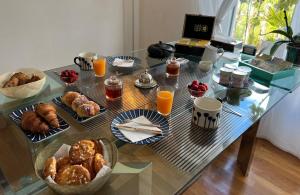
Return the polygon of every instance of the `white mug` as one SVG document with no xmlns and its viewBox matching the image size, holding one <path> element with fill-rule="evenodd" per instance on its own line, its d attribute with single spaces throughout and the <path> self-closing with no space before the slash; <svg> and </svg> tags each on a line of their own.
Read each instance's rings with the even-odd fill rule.
<svg viewBox="0 0 300 195">
<path fill-rule="evenodd" d="M 74 63 L 79 66 L 81 70 L 87 71 L 88 70 L 92 70 L 93 68 L 93 60 L 97 58 L 97 54 L 96 53 L 88 52 L 84 52 L 77 55 L 79 56 L 74 58 Z"/>
<path fill-rule="evenodd" d="M 203 61 L 212 61 L 213 65 L 214 64 L 223 56 L 224 52 L 225 51 L 221 48 L 217 48 L 210 45 L 206 45 L 204 52 L 201 59 Z M 219 54 L 221 55 L 218 55 Z"/>
<path fill-rule="evenodd" d="M 222 108 L 222 103 L 216 99 L 215 98 L 205 97 L 199 97 L 194 100 L 194 103 L 192 111 L 192 122 L 196 125 L 202 128 L 207 129 L 217 129 L 219 125 L 220 121 L 220 117 Z"/>
</svg>

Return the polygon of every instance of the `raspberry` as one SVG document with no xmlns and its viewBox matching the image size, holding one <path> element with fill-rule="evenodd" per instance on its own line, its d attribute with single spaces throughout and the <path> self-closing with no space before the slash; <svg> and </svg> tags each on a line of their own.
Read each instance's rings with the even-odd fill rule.
<svg viewBox="0 0 300 195">
<path fill-rule="evenodd" d="M 206 83 L 202 84 L 205 86 L 206 90 L 208 90 L 208 84 Z"/>
<path fill-rule="evenodd" d="M 199 85 L 198 90 L 202 91 L 206 91 L 206 87 L 203 85 Z"/>
<path fill-rule="evenodd" d="M 198 85 L 194 84 L 192 84 L 191 89 L 193 90 L 197 90 L 198 89 Z"/>
<path fill-rule="evenodd" d="M 199 85 L 198 81 L 197 80 L 193 80 L 195 81 L 192 81 L 192 85 Z"/>
</svg>

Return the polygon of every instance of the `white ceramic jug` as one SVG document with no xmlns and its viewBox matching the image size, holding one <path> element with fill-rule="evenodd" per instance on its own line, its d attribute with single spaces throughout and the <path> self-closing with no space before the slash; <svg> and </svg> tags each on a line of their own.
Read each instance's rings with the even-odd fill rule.
<svg viewBox="0 0 300 195">
<path fill-rule="evenodd" d="M 201 61 L 211 61 L 214 65 L 220 58 L 221 57 L 222 57 L 224 53 L 224 50 L 221 48 L 217 48 L 210 45 L 207 45 L 205 48 L 205 50 L 201 59 Z"/>
</svg>

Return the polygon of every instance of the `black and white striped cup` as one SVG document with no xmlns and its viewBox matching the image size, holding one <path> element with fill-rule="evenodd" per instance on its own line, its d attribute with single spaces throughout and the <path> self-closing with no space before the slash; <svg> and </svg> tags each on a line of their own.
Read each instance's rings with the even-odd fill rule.
<svg viewBox="0 0 300 195">
<path fill-rule="evenodd" d="M 81 70 L 86 71 L 93 70 L 93 60 L 97 58 L 97 54 L 96 53 L 88 52 L 82 52 L 84 53 L 80 53 L 77 58 L 76 56 L 74 59 L 74 63 L 79 66 Z"/>
</svg>

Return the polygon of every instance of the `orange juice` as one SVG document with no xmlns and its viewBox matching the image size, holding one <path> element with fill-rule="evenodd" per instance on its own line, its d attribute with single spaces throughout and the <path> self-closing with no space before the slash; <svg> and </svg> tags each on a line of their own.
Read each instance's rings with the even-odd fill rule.
<svg viewBox="0 0 300 195">
<path fill-rule="evenodd" d="M 169 91 L 166 91 L 162 90 L 157 92 L 157 111 L 161 114 L 165 116 L 169 115 L 171 112 L 173 101 L 173 92 Z"/>
<path fill-rule="evenodd" d="M 98 58 L 100 59 L 96 59 L 93 61 L 93 65 L 94 71 L 96 76 L 101 77 L 105 75 L 106 69 L 106 59 L 104 58 Z"/>
</svg>

